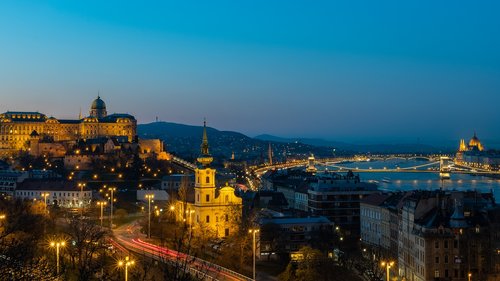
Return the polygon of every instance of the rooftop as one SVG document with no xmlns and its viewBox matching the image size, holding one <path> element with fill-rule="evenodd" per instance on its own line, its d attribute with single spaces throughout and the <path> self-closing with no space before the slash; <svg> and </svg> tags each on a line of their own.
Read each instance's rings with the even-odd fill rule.
<svg viewBox="0 0 500 281">
<path fill-rule="evenodd" d="M 22 182 L 18 184 L 16 190 L 26 190 L 47 191 L 80 191 L 80 187 L 79 187 L 77 182 L 58 179 L 27 179 Z M 89 187 L 84 187 L 83 190 L 86 191 L 90 191 Z"/>
</svg>

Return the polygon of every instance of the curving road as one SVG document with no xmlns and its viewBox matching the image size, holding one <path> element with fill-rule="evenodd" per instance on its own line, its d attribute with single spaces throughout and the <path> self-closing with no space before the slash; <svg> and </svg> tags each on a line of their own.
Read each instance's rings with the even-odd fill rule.
<svg viewBox="0 0 500 281">
<path fill-rule="evenodd" d="M 240 280 L 245 281 L 249 281 L 253 279 L 220 266 L 198 258 L 164 247 L 162 247 L 146 242 L 140 238 L 143 234 L 139 232 L 136 222 L 131 224 L 125 225 L 114 230 L 115 240 L 111 242 L 120 250 L 124 252 L 134 252 L 146 255 L 161 262 L 178 263 L 185 263 L 187 270 L 189 270 L 191 274 L 201 277 L 205 280 L 235 281 Z"/>
</svg>

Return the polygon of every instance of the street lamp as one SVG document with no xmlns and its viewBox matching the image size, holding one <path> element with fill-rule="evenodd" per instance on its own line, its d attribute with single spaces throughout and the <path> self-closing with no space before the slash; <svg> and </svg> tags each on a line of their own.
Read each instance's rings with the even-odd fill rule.
<svg viewBox="0 0 500 281">
<path fill-rule="evenodd" d="M 190 228 L 189 235 L 189 240 L 191 240 L 192 232 L 192 219 L 191 215 L 194 214 L 195 211 L 193 210 L 186 210 L 186 214 L 190 215 L 189 216 L 189 224 Z"/>
<path fill-rule="evenodd" d="M 112 230 L 113 226 L 113 222 L 112 224 L 113 216 L 113 209 L 114 197 L 114 193 L 116 190 L 116 188 L 114 187 L 109 187 L 108 190 L 109 190 L 111 195 L 110 200 L 111 200 L 110 207 L 110 227 Z"/>
<path fill-rule="evenodd" d="M 172 205 L 170 205 L 169 209 L 172 215 L 172 221 L 175 221 L 175 207 L 172 203 Z"/>
<path fill-rule="evenodd" d="M 151 203 L 154 197 L 154 194 L 146 194 L 145 197 L 148 201 L 148 238 L 151 238 L 150 232 L 151 224 Z"/>
<path fill-rule="evenodd" d="M 471 281 L 472 273 L 469 272 L 468 275 L 468 281 Z"/>
<path fill-rule="evenodd" d="M 135 263 L 135 261 L 129 259 L 129 256 L 126 256 L 125 259 L 125 261 L 119 261 L 118 264 L 119 267 L 124 266 L 125 266 L 125 281 L 128 281 L 128 267 L 134 265 Z"/>
<path fill-rule="evenodd" d="M 381 262 L 382 267 L 386 267 L 386 280 L 389 281 L 390 281 L 390 268 L 394 265 L 394 261 L 382 261 L 382 264 Z"/>
<path fill-rule="evenodd" d="M 65 241 L 62 241 L 58 242 L 51 242 L 50 245 L 51 247 L 55 247 L 56 249 L 56 253 L 57 275 L 59 275 L 60 269 L 59 255 L 60 251 L 60 247 L 64 247 L 65 245 Z"/>
<path fill-rule="evenodd" d="M 260 230 L 258 229 L 250 229 L 249 232 L 251 234 L 253 234 L 253 280 L 256 280 L 256 269 L 255 271 L 256 265 L 256 233 L 260 232 Z"/>
<path fill-rule="evenodd" d="M 42 193 L 41 195 L 44 199 L 44 214 L 47 214 L 47 197 L 51 194 L 47 193 Z"/>
<path fill-rule="evenodd" d="M 100 214 L 101 228 L 103 227 L 103 209 L 104 207 L 107 203 L 104 201 L 100 201 L 96 203 L 96 204 L 100 206 L 100 210 L 101 212 Z"/>
<path fill-rule="evenodd" d="M 83 216 L 83 208 L 84 204 L 83 199 L 83 188 L 87 185 L 84 183 L 78 183 L 78 187 L 80 188 L 80 204 L 81 212 L 81 216 Z"/>
<path fill-rule="evenodd" d="M 6 215 L 4 214 L 0 214 L 0 225 L 4 225 L 3 224 L 2 220 L 3 222 L 6 218 Z M 1 228 L 0 230 L 2 230 Z"/>
</svg>

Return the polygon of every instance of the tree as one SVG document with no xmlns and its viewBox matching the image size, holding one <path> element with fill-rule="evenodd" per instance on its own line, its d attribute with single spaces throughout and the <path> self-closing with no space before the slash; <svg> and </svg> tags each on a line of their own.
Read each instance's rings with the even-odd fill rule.
<svg viewBox="0 0 500 281">
<path fill-rule="evenodd" d="M 0 212 L 7 216 L 0 221 L 1 228 L 0 229 L 0 277 L 9 280 L 26 280 L 30 279 L 37 280 L 55 280 L 54 271 L 48 265 L 47 260 L 41 256 L 38 246 L 43 235 L 43 231 L 44 227 L 47 222 L 44 216 L 33 213 L 32 202 L 17 200 L 12 201 L 8 200 L 0 200 Z"/>
<path fill-rule="evenodd" d="M 90 280 L 91 278 L 102 266 L 100 261 L 105 254 L 105 240 L 107 232 L 97 225 L 89 221 L 79 218 L 77 219 L 71 219 L 68 224 L 67 235 L 74 245 L 69 245 L 67 248 L 70 256 L 70 260 L 73 267 L 78 273 L 78 280 Z"/>
<path fill-rule="evenodd" d="M 341 280 L 363 280 L 351 271 L 343 267 L 336 265 L 332 259 L 326 257 L 325 254 L 318 250 L 307 246 L 306 246 L 299 250 L 300 258 L 290 262 L 284 272 L 278 276 L 279 280 L 286 281 L 296 280 L 299 281 L 318 281 Z"/>
<path fill-rule="evenodd" d="M 287 251 L 285 251 L 286 240 L 281 229 L 278 224 L 272 223 L 268 223 L 263 225 L 262 226 L 260 232 L 260 241 L 261 249 L 263 249 L 267 252 L 276 253 L 280 261 L 285 262 L 283 263 L 289 262 L 289 255 Z M 270 259 L 272 255 L 268 255 L 268 259 Z"/>
</svg>

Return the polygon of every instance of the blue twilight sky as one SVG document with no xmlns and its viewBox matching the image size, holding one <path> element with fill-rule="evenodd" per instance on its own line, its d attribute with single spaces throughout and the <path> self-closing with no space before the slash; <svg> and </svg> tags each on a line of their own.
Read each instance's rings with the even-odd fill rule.
<svg viewBox="0 0 500 281">
<path fill-rule="evenodd" d="M 13 1 L 0 1 L 0 111 L 13 110 L 38 111 L 61 118 L 76 118 L 81 107 L 85 114 L 99 90 L 110 112 L 128 112 L 134 114 L 140 123 L 152 123 L 157 115 L 160 120 L 199 125 L 206 116 L 210 125 L 219 129 L 240 131 L 251 136 L 263 133 L 285 136 L 321 137 L 334 140 L 366 143 L 380 141 L 441 142 L 470 137 L 475 129 L 481 139 L 494 141 L 500 139 L 500 1 L 295 1 L 291 0 L 211 1 Z"/>
</svg>

